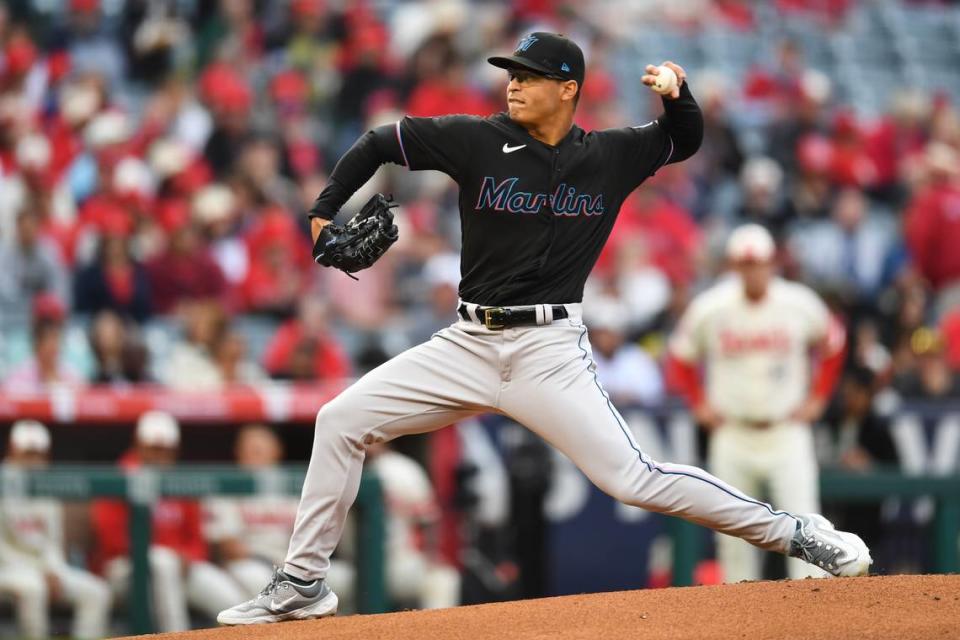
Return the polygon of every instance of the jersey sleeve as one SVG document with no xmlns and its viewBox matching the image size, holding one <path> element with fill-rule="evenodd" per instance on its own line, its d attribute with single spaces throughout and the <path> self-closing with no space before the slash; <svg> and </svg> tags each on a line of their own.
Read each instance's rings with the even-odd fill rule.
<svg viewBox="0 0 960 640">
<path fill-rule="evenodd" d="M 468 159 L 471 137 L 475 136 L 482 119 L 475 116 L 457 115 L 434 117 L 406 117 L 396 123 L 396 135 L 404 163 L 410 170 L 440 170 L 457 180 L 464 172 L 465 164 Z"/>
<path fill-rule="evenodd" d="M 808 346 L 812 348 L 813 368 L 810 384 L 810 394 L 825 401 L 829 399 L 835 388 L 843 367 L 846 356 L 846 331 L 840 320 L 832 314 L 828 307 L 814 291 L 803 286 L 798 286 L 796 292 L 800 313 L 806 320 L 806 337 Z"/>
<path fill-rule="evenodd" d="M 676 328 L 670 338 L 668 347 L 671 356 L 685 363 L 693 363 L 699 361 L 705 354 L 705 321 L 708 316 L 704 299 L 694 300 L 683 314 Z"/>
<path fill-rule="evenodd" d="M 807 341 L 812 344 L 822 341 L 829 336 L 833 322 L 829 309 L 816 293 L 804 287 L 796 289 L 796 302 L 799 306 L 800 312 L 806 321 L 807 333 Z"/>
<path fill-rule="evenodd" d="M 664 112 L 655 120 L 644 125 L 604 131 L 611 144 L 611 160 L 617 161 L 624 170 L 622 187 L 629 191 L 666 164 L 687 159 L 698 150 L 703 138 L 703 120 L 702 113 L 690 90 L 689 83 L 684 82 L 676 99 L 662 98 Z"/>
<path fill-rule="evenodd" d="M 599 133 L 607 148 L 606 155 L 611 159 L 610 166 L 620 167 L 622 188 L 626 191 L 630 191 L 670 161 L 673 151 L 673 143 L 659 121 L 655 120 L 644 125 L 606 130 Z"/>
</svg>

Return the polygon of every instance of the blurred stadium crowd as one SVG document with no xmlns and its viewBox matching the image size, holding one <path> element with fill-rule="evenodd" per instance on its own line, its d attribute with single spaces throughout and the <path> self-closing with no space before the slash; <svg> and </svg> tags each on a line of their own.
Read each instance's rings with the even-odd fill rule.
<svg viewBox="0 0 960 640">
<path fill-rule="evenodd" d="M 660 366 L 666 338 L 691 296 L 725 269 L 721 249 L 730 229 L 743 222 L 759 222 L 776 235 L 782 274 L 812 284 L 847 325 L 850 342 L 842 398 L 827 421 L 861 420 L 875 393 L 937 402 L 960 399 L 960 109 L 960 9 L 948 2 L 821 0 L 721 0 L 594 2 L 251 0 L 11 0 L 0 6 L 0 386 L 7 395 L 70 386 L 152 384 L 200 391 L 279 380 L 335 380 L 360 374 L 453 321 L 459 278 L 457 192 L 446 176 L 386 166 L 345 208 L 350 214 L 375 191 L 396 194 L 400 242 L 358 281 L 312 264 L 306 216 L 338 156 L 367 128 L 405 115 L 490 114 L 501 109 L 506 76 L 483 61 L 489 52 L 510 51 L 521 33 L 542 29 L 567 33 L 584 47 L 589 68 L 576 119 L 586 129 L 639 124 L 658 114 L 658 101 L 638 82 L 643 65 L 671 59 L 685 66 L 707 122 L 705 143 L 694 159 L 662 170 L 628 200 L 590 281 L 584 304 L 602 382 L 617 402 L 657 406 L 670 394 Z M 857 468 L 871 463 L 855 439 L 834 458 Z"/>
<path fill-rule="evenodd" d="M 542 25 L 572 34 L 588 50 L 589 70 L 577 119 L 586 129 L 620 125 L 656 115 L 657 106 L 632 79 L 653 51 L 644 30 L 623 35 L 607 3 L 325 2 L 256 3 L 251 0 L 140 2 L 73 0 L 67 3 L 13 2 L 0 9 L 0 300 L 0 375 L 5 390 L 35 390 L 53 383 L 156 383 L 194 389 L 281 379 L 309 380 L 350 376 L 427 337 L 450 321 L 456 296 L 458 232 L 454 184 L 440 175 L 409 175 L 397 166 L 382 170 L 358 199 L 376 190 L 395 193 L 401 202 L 401 243 L 357 282 L 313 266 L 304 215 L 339 155 L 366 127 L 404 114 L 490 113 L 500 109 L 504 77 L 483 62 L 483 53 L 509 49 L 517 34 Z M 707 116 L 707 139 L 694 160 L 663 171 L 629 199 L 590 283 L 587 300 L 612 391 L 623 399 L 657 403 L 665 393 L 657 363 L 662 338 L 693 291 L 724 268 L 718 250 L 729 227 L 756 220 L 776 233 L 783 273 L 814 285 L 847 321 L 853 341 L 849 359 L 912 397 L 956 394 L 952 370 L 960 365 L 960 253 L 949 250 L 960 240 L 957 106 L 948 89 L 927 91 L 890 72 L 886 111 L 874 114 L 839 98 L 853 96 L 835 67 L 818 69 L 805 62 L 806 49 L 842 60 L 848 47 L 824 54 L 813 40 L 772 32 L 768 24 L 802 25 L 828 43 L 848 41 L 864 30 L 883 40 L 884 12 L 939 16 L 938 65 L 960 61 L 958 11 L 935 3 L 868 3 L 785 0 L 756 7 L 745 1 L 617 4 L 638 26 L 661 14 L 669 20 L 649 41 L 662 44 L 670 32 L 687 42 L 682 51 L 658 53 L 690 64 L 691 85 Z M 730 67 L 707 50 L 720 32 L 730 42 L 767 33 L 748 66 L 730 46 Z"/>
</svg>

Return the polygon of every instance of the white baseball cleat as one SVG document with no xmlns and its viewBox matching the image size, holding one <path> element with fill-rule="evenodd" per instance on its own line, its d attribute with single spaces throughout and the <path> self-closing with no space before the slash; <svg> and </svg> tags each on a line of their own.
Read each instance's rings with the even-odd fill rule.
<svg viewBox="0 0 960 640">
<path fill-rule="evenodd" d="M 255 598 L 220 612 L 217 617 L 217 623 L 224 625 L 240 625 L 268 623 L 319 618 L 335 615 L 338 605 L 338 597 L 326 584 L 324 580 L 315 580 L 307 584 L 302 584 L 294 580 L 279 569 L 275 569 L 271 582 Z"/>
<path fill-rule="evenodd" d="M 867 575 L 870 566 L 873 562 L 868 548 L 860 537 L 850 532 L 837 531 L 829 520 L 818 514 L 797 515 L 798 525 L 788 555 L 802 559 L 838 577 L 857 576 Z"/>
</svg>

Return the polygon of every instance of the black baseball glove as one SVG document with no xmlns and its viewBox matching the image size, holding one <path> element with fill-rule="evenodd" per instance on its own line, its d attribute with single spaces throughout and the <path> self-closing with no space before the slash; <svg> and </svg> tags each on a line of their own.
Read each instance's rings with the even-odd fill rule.
<svg viewBox="0 0 960 640">
<path fill-rule="evenodd" d="M 398 230 L 393 221 L 392 209 L 397 206 L 390 198 L 376 193 L 349 222 L 342 226 L 330 223 L 323 227 L 313 249 L 314 261 L 321 265 L 340 269 L 349 275 L 369 267 L 380 258 L 398 238 Z"/>
</svg>

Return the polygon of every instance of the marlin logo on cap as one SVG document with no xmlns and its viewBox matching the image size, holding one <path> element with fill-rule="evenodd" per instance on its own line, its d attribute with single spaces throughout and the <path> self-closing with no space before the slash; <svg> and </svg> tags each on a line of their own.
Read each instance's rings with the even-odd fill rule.
<svg viewBox="0 0 960 640">
<path fill-rule="evenodd" d="M 532 46 L 536 42 L 538 41 L 538 38 L 532 35 L 530 35 L 521 39 L 517 46 L 516 52 L 524 52 Z"/>
<path fill-rule="evenodd" d="M 569 66 L 564 61 L 561 66 L 561 71 L 565 72 L 569 72 L 570 70 Z"/>
</svg>

